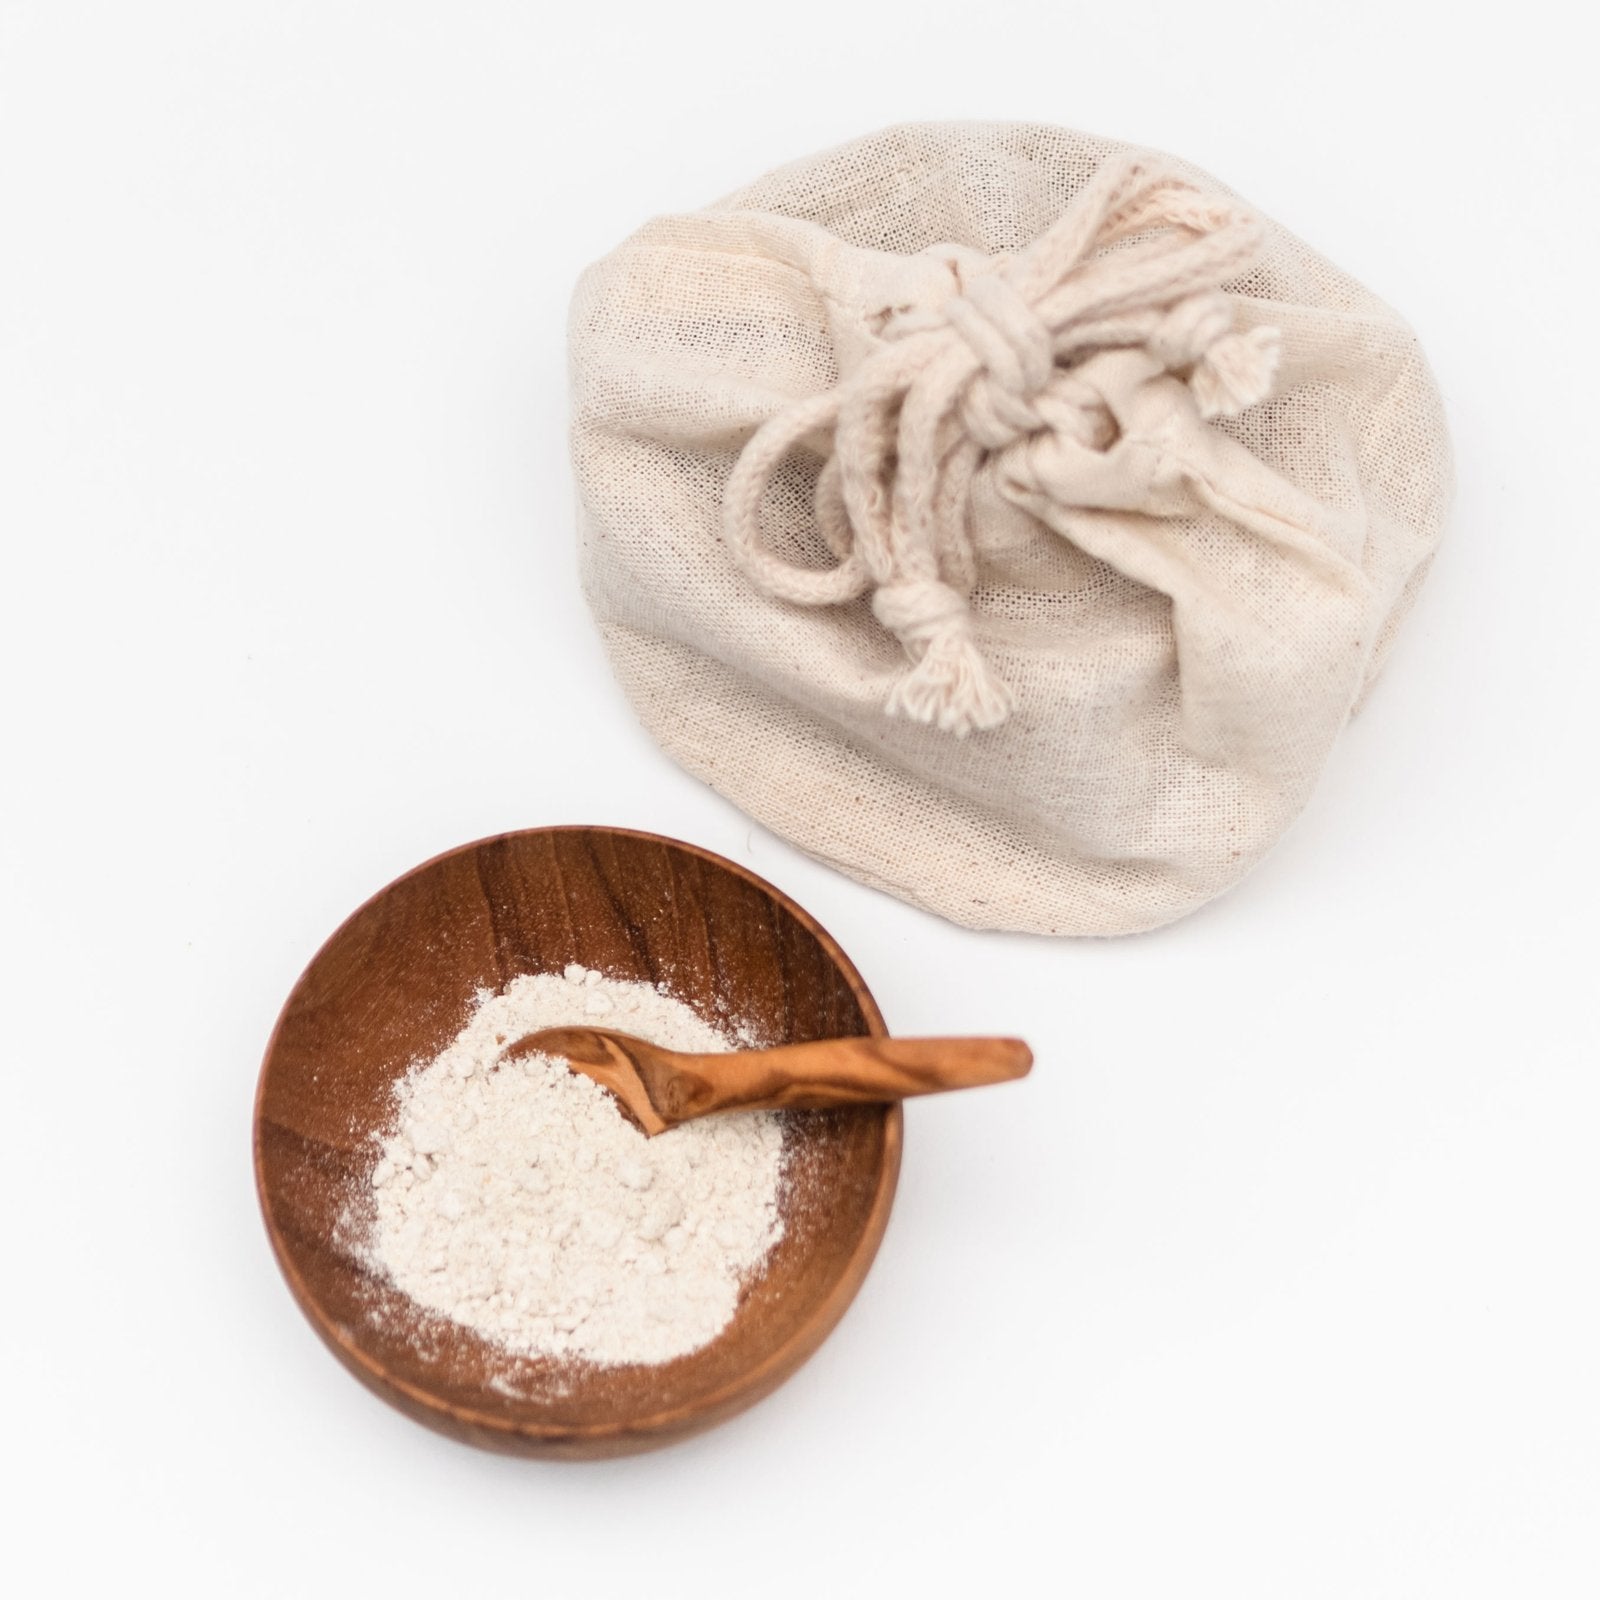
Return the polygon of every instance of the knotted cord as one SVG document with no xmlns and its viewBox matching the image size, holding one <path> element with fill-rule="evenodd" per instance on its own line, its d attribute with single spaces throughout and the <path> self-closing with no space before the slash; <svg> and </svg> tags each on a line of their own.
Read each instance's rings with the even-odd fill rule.
<svg viewBox="0 0 1600 1600">
<path fill-rule="evenodd" d="M 902 644 L 911 664 L 890 691 L 885 710 L 961 735 L 1001 725 L 1013 706 L 1012 694 L 972 639 L 969 598 L 977 576 L 969 525 L 972 479 L 987 457 L 1048 430 L 1099 453 L 1115 448 L 1119 431 L 1102 395 L 1079 369 L 1100 351 L 1139 348 L 1186 383 L 1201 418 L 1235 414 L 1269 395 L 1278 359 L 1278 332 L 1265 326 L 1235 332 L 1233 306 L 1219 286 L 1250 266 L 1262 244 L 1262 225 L 1246 210 L 1145 157 L 1128 156 L 1103 164 L 1057 223 L 1019 253 L 999 257 L 948 244 L 934 250 L 951 268 L 951 293 L 939 304 L 889 310 L 878 346 L 832 390 L 797 402 L 768 420 L 747 443 L 725 488 L 722 529 L 728 550 L 751 581 L 772 597 L 809 607 L 842 604 L 873 590 L 873 614 Z M 828 569 L 800 568 L 779 558 L 760 539 L 760 511 L 771 480 L 794 449 L 821 437 L 832 445 L 815 487 L 816 526 L 838 562 Z"/>
</svg>

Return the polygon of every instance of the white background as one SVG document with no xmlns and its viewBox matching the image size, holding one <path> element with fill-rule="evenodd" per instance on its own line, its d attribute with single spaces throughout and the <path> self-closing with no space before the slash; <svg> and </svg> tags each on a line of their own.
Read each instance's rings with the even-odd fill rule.
<svg viewBox="0 0 1600 1600">
<path fill-rule="evenodd" d="M 1069 1593 L 1088 1597 L 1593 1596 L 1600 1585 L 1594 786 L 1596 130 L 1585 50 L 1535 4 L 1474 24 L 1472 7 L 918 4 L 69 3 L 0 4 L 0 676 L 4 697 L 4 1119 L 5 1561 L 28 1593 L 668 1596 Z M 1451 537 L 1384 681 L 1294 832 L 1241 889 L 1165 933 L 1115 943 L 1064 943 L 960 932 L 803 859 L 659 756 L 614 688 L 578 594 L 565 434 L 564 311 L 576 272 L 652 214 L 702 205 L 777 163 L 907 117 L 1053 120 L 1181 151 L 1331 255 L 1413 319 L 1447 394 L 1460 468 Z M 592 1467 L 496 1460 L 427 1433 L 361 1391 L 319 1345 L 278 1278 L 258 1219 L 248 1156 L 253 1079 L 276 1011 L 315 946 L 365 895 L 439 849 L 506 828 L 572 820 L 650 827 L 726 852 L 799 897 L 852 952 L 897 1031 L 1019 1031 L 1040 1057 L 1027 1086 L 910 1108 L 904 1182 L 878 1266 L 835 1337 L 778 1395 L 724 1429 L 663 1455 Z"/>
</svg>

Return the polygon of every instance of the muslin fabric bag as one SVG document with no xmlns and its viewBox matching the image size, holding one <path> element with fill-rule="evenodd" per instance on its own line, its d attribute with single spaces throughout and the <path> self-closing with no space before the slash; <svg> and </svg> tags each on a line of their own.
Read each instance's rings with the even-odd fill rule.
<svg viewBox="0 0 1600 1600">
<path fill-rule="evenodd" d="M 964 924 L 1062 934 L 1112 934 L 1154 927 L 1196 907 L 1246 874 L 1304 805 L 1334 740 L 1377 673 L 1436 547 L 1449 493 L 1449 451 L 1438 396 L 1414 337 L 1393 311 L 1306 246 L 1186 163 L 1054 127 L 1000 124 L 900 126 L 780 169 L 705 211 L 654 220 L 583 275 L 571 312 L 574 432 L 584 587 L 622 687 L 664 750 L 773 830 L 847 873 Z"/>
</svg>

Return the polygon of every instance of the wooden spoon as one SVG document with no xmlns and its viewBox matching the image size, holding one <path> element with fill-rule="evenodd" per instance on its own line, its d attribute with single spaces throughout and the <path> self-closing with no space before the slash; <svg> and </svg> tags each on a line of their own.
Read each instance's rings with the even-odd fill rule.
<svg viewBox="0 0 1600 1600">
<path fill-rule="evenodd" d="M 1032 1052 L 1022 1040 L 1010 1038 L 912 1039 L 862 1036 L 813 1041 L 760 1050 L 704 1054 L 679 1053 L 614 1030 L 577 1026 L 531 1032 L 505 1049 L 501 1061 L 539 1054 L 566 1059 L 572 1068 L 609 1090 L 648 1137 L 700 1116 L 723 1111 L 788 1108 L 807 1109 L 893 1101 L 916 1095 L 985 1085 L 1021 1078 L 1031 1069 Z"/>
</svg>

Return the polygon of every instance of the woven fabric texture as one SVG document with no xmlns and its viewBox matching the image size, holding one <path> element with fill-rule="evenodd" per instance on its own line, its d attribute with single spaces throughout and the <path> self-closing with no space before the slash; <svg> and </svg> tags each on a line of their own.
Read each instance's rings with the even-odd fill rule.
<svg viewBox="0 0 1600 1600">
<path fill-rule="evenodd" d="M 572 307 L 573 436 L 584 587 L 621 685 L 666 752 L 773 830 L 855 877 L 966 925 L 1071 935 L 1137 932 L 1178 918 L 1241 879 L 1303 807 L 1336 738 L 1378 672 L 1437 545 L 1450 494 L 1450 457 L 1439 398 L 1413 334 L 1394 312 L 1315 252 L 1187 163 L 1063 129 L 1010 123 L 900 126 L 782 168 L 702 212 L 654 220 L 582 276 Z"/>
</svg>

